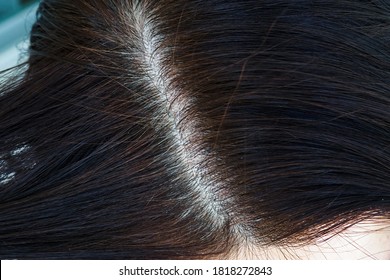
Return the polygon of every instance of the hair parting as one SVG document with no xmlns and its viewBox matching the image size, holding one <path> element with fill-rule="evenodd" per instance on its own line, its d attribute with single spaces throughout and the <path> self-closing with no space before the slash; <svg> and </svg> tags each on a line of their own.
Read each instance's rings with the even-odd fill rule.
<svg viewBox="0 0 390 280">
<path fill-rule="evenodd" d="M 326 244 L 334 236 L 345 233 L 368 220 L 388 225 L 390 209 L 390 28 L 390 5 L 385 1 L 352 1 L 222 0 L 117 0 L 42 0 L 31 32 L 28 62 L 16 68 L 1 72 L 0 99 L 0 258 L 23 259 L 138 259 L 301 258 L 295 249 L 322 242 Z M 362 248 L 362 254 L 369 256 L 371 252 Z"/>
</svg>

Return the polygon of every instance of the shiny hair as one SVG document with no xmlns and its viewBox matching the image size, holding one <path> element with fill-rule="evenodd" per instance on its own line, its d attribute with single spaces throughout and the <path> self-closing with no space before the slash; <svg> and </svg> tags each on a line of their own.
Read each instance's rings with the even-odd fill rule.
<svg viewBox="0 0 390 280">
<path fill-rule="evenodd" d="M 308 245 L 321 237 L 338 233 L 365 219 L 389 219 L 390 205 L 390 6 L 388 1 L 370 1 L 344 0 L 339 1 L 233 0 L 84 0 L 43 0 L 40 5 L 31 35 L 28 61 L 15 72 L 2 72 L 11 78 L 0 88 L 0 258 L 57 259 L 158 259 L 225 258 L 244 247 Z"/>
</svg>

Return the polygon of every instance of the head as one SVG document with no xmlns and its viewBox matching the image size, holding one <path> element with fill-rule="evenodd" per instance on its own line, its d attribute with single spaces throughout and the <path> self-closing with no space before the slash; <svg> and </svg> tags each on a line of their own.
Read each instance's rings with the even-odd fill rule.
<svg viewBox="0 0 390 280">
<path fill-rule="evenodd" d="M 178 259 L 195 258 L 277 258 L 285 256 L 305 258 L 299 251 L 326 241 L 363 228 L 365 235 L 374 224 L 382 229 L 389 223 L 390 203 L 390 48 L 390 6 L 382 1 L 330 1 L 325 4 L 311 1 L 150 0 L 102 1 L 44 0 L 40 5 L 36 22 L 32 30 L 28 61 L 0 89 L 0 237 L 2 258 Z"/>
</svg>

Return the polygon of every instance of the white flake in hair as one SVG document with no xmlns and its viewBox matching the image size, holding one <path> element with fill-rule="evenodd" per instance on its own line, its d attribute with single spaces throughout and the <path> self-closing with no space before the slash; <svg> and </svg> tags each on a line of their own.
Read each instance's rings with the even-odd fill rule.
<svg viewBox="0 0 390 280">
<path fill-rule="evenodd" d="M 6 174 L 0 173 L 0 185 L 5 184 L 6 184 L 15 178 L 16 173 L 14 172 L 10 172 L 12 173 L 4 173 Z"/>
</svg>

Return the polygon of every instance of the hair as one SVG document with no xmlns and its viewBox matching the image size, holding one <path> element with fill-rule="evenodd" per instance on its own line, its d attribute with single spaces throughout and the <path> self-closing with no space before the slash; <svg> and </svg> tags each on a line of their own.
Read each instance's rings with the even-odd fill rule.
<svg viewBox="0 0 390 280">
<path fill-rule="evenodd" d="M 324 236 L 336 234 L 363 220 L 389 218 L 390 208 L 390 1 L 342 0 L 338 1 L 232 0 L 122 0 L 44 0 L 40 4 L 31 34 L 28 61 L 15 69 L 1 73 L 9 82 L 1 84 L 0 97 L 0 258 L 37 259 L 156 259 L 225 258 L 242 248 L 304 246 Z"/>
</svg>

